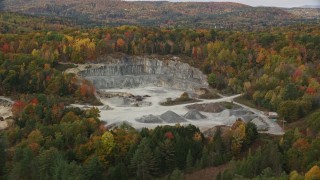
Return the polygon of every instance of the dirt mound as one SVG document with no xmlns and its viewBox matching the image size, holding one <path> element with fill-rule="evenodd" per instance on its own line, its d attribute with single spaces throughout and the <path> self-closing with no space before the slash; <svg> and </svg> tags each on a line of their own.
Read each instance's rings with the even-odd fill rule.
<svg viewBox="0 0 320 180">
<path fill-rule="evenodd" d="M 255 124 L 257 126 L 257 130 L 262 131 L 268 130 L 268 125 L 259 117 L 255 118 L 254 118 L 251 122 Z"/>
<path fill-rule="evenodd" d="M 136 119 L 137 122 L 146 123 L 161 123 L 163 122 L 162 119 L 157 116 L 150 114 L 151 115 L 146 115 L 141 117 L 141 118 Z"/>
<path fill-rule="evenodd" d="M 244 115 L 240 117 L 243 121 L 247 123 L 254 119 L 255 118 L 259 117 L 258 116 L 254 114 L 248 114 Z"/>
<path fill-rule="evenodd" d="M 232 126 L 230 125 L 232 125 L 237 121 L 238 117 L 237 117 L 233 115 L 229 117 L 225 120 L 225 124 L 228 125 Z"/>
<path fill-rule="evenodd" d="M 174 112 L 169 110 L 169 111 L 166 112 L 160 115 L 160 118 L 164 121 L 168 123 L 173 123 L 186 122 L 186 120 L 185 119 Z"/>
<path fill-rule="evenodd" d="M 240 116 L 242 116 L 248 114 L 248 111 L 242 108 L 238 108 L 240 109 L 235 109 L 231 111 L 231 115 Z"/>
<path fill-rule="evenodd" d="M 218 113 L 224 110 L 225 108 L 221 105 L 217 103 L 206 103 L 202 104 L 194 104 L 186 106 L 186 108 L 191 109 L 189 110 L 194 109 L 200 111 L 215 113 Z"/>
<path fill-rule="evenodd" d="M 219 117 L 227 118 L 227 117 L 231 116 L 231 111 L 228 109 L 226 109 L 224 110 L 219 113 Z"/>
<path fill-rule="evenodd" d="M 101 110 L 113 110 L 113 108 L 108 105 L 106 105 L 102 107 Z"/>
<path fill-rule="evenodd" d="M 202 114 L 197 110 L 191 110 L 183 116 L 185 117 L 185 118 L 193 120 L 198 120 L 207 118 L 208 117 Z"/>
</svg>

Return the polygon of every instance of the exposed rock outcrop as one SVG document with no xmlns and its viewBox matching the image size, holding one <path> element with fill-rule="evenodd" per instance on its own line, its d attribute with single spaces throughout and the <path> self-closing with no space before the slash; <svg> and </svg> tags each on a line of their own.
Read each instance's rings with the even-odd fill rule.
<svg viewBox="0 0 320 180">
<path fill-rule="evenodd" d="M 97 89 L 124 88 L 132 88 L 150 86 L 156 86 L 169 87 L 177 89 L 190 90 L 194 90 L 195 88 L 206 87 L 208 86 L 206 76 L 199 70 L 185 63 L 180 62 L 177 57 L 166 60 L 160 60 L 156 58 L 146 57 L 124 56 L 122 58 L 116 59 L 109 57 L 105 57 L 104 64 L 97 66 L 88 67 L 84 70 L 79 71 L 78 74 L 79 75 L 93 82 L 93 83 Z"/>
</svg>

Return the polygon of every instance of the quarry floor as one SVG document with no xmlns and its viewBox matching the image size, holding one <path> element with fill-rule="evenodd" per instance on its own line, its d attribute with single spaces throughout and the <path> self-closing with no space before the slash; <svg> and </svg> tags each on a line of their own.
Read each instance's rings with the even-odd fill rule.
<svg viewBox="0 0 320 180">
<path fill-rule="evenodd" d="M 138 129 L 145 127 L 148 128 L 154 128 L 160 125 L 176 125 L 173 123 L 145 123 L 137 122 L 136 119 L 146 115 L 153 115 L 157 116 L 162 114 L 170 110 L 181 116 L 185 114 L 189 111 L 186 107 L 186 105 L 195 104 L 195 103 L 184 104 L 172 106 L 163 106 L 159 103 L 165 101 L 168 97 L 173 99 L 179 97 L 184 91 L 172 89 L 164 87 L 142 87 L 144 88 L 122 89 L 105 89 L 100 91 L 111 92 L 119 92 L 130 93 L 136 96 L 142 96 L 149 95 L 144 101 L 152 102 L 152 106 L 134 107 L 122 107 L 106 98 L 100 98 L 100 101 L 105 105 L 103 106 L 97 106 L 100 110 L 100 119 L 107 122 L 107 126 L 110 125 L 121 124 L 122 122 L 126 122 L 135 128 Z M 208 117 L 207 118 L 198 120 L 193 120 L 185 119 L 188 121 L 179 123 L 181 125 L 193 124 L 198 127 L 203 131 L 207 130 L 215 126 L 220 125 L 224 125 L 231 126 L 235 120 L 235 117 L 221 113 L 209 113 L 200 111 L 202 112 L 200 113 Z M 276 123 L 271 120 L 267 117 L 260 111 L 235 102 L 234 103 L 240 106 L 246 110 L 251 112 L 257 115 L 262 118 L 269 127 L 268 130 L 263 132 L 269 134 L 280 135 L 284 134 L 282 128 Z M 241 93 L 236 95 L 228 96 L 224 96 L 218 99 L 212 99 L 208 100 L 202 99 L 202 102 L 197 102 L 198 104 L 205 103 L 232 102 L 234 98 L 241 96 Z M 113 109 L 111 110 L 102 110 L 106 105 Z M 84 107 L 83 105 L 73 104 L 73 106 Z"/>
</svg>

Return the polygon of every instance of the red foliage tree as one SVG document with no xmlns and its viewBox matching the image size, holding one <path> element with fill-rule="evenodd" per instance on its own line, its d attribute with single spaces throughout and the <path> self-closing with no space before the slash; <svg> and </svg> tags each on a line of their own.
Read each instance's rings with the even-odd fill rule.
<svg viewBox="0 0 320 180">
<path fill-rule="evenodd" d="M 19 101 L 15 101 L 12 107 L 12 114 L 15 116 L 19 116 L 22 112 L 24 108 L 26 105 L 23 101 L 17 100 Z"/>
<path fill-rule="evenodd" d="M 118 47 L 122 47 L 125 43 L 125 41 L 121 38 L 120 37 L 117 41 L 117 45 Z"/>
<path fill-rule="evenodd" d="M 315 94 L 316 92 L 316 90 L 314 88 L 310 87 L 309 86 L 306 90 L 306 93 L 311 94 Z"/>
<path fill-rule="evenodd" d="M 165 135 L 165 137 L 168 139 L 173 139 L 174 137 L 173 133 L 169 131 L 170 132 L 166 132 Z"/>
<path fill-rule="evenodd" d="M 86 97 L 87 98 L 93 96 L 94 94 L 95 89 L 93 85 L 88 83 L 89 82 L 84 81 L 80 87 L 80 93 L 82 97 Z"/>
<path fill-rule="evenodd" d="M 37 98 L 35 98 L 31 100 L 30 103 L 35 106 L 35 105 L 39 104 L 39 102 Z"/>
<path fill-rule="evenodd" d="M 8 53 L 10 49 L 10 45 L 6 43 L 2 46 L 1 51 L 4 53 Z"/>
<path fill-rule="evenodd" d="M 310 145 L 306 139 L 300 138 L 298 140 L 293 143 L 292 147 L 303 152 L 307 151 L 310 147 Z"/>
</svg>

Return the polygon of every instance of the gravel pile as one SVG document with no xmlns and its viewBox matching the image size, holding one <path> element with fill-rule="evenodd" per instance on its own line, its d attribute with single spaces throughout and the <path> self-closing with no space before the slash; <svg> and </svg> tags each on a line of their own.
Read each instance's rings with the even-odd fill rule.
<svg viewBox="0 0 320 180">
<path fill-rule="evenodd" d="M 157 116 L 150 114 L 151 115 L 146 115 L 141 117 L 141 118 L 136 119 L 137 122 L 146 123 L 161 123 L 163 122 L 161 118 Z"/>
<path fill-rule="evenodd" d="M 242 108 L 238 108 L 240 109 L 236 109 L 231 111 L 231 115 L 240 116 L 246 115 L 248 112 L 248 111 Z"/>
<path fill-rule="evenodd" d="M 244 115 L 240 117 L 243 121 L 247 123 L 254 119 L 255 118 L 259 117 L 258 116 L 254 114 L 248 114 Z"/>
<path fill-rule="evenodd" d="M 225 120 L 225 124 L 230 126 L 234 124 L 238 118 L 239 117 L 237 117 L 233 115 L 229 117 Z"/>
<path fill-rule="evenodd" d="M 113 108 L 108 105 L 106 105 L 102 107 L 101 110 L 113 110 Z"/>
<path fill-rule="evenodd" d="M 204 119 L 208 117 L 202 114 L 197 110 L 190 110 L 189 112 L 184 115 L 184 116 L 186 119 L 197 120 Z"/>
<path fill-rule="evenodd" d="M 258 118 L 254 118 L 251 122 L 253 123 L 257 126 L 257 130 L 262 131 L 267 130 L 268 129 L 268 125 L 264 122 L 263 121 L 260 117 L 256 117 Z"/>
<path fill-rule="evenodd" d="M 225 108 L 221 105 L 217 103 L 206 103 L 202 104 L 194 104 L 186 106 L 186 108 L 191 109 L 189 110 L 194 109 L 200 111 L 214 113 L 218 113 L 224 110 Z"/>
<path fill-rule="evenodd" d="M 160 118 L 164 121 L 168 123 L 173 123 L 186 122 L 186 120 L 182 117 L 172 111 L 171 112 L 170 110 L 160 115 Z"/>
<path fill-rule="evenodd" d="M 226 118 L 231 116 L 231 111 L 229 109 L 225 109 L 227 110 L 222 110 L 224 111 L 220 112 L 218 116 Z"/>
</svg>

